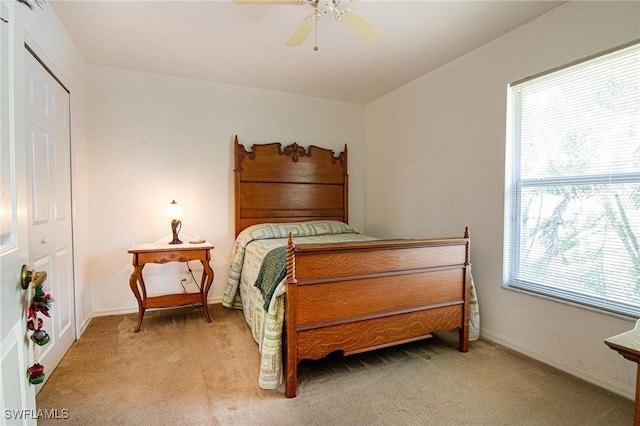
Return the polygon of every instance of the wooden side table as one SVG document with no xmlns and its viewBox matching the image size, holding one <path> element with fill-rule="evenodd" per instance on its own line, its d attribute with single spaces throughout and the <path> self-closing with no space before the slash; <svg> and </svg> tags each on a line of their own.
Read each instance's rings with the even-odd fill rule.
<svg viewBox="0 0 640 426">
<path fill-rule="evenodd" d="M 207 322 L 212 322 L 207 303 L 207 297 L 214 277 L 214 273 L 209 264 L 210 258 L 210 252 L 214 247 L 209 241 L 199 244 L 193 244 L 187 243 L 178 245 L 174 244 L 159 244 L 151 243 L 134 245 L 127 251 L 133 255 L 133 264 L 134 270 L 130 279 L 130 286 L 137 300 L 139 311 L 138 322 L 135 332 L 139 332 L 141 328 L 143 317 L 146 309 L 174 307 L 201 303 Z M 196 259 L 202 263 L 203 269 L 199 292 L 179 293 L 147 297 L 145 282 L 141 273 L 146 263 L 153 263 L 162 264 L 172 262 L 187 262 Z"/>
<path fill-rule="evenodd" d="M 640 320 L 638 320 L 634 329 L 609 338 L 605 339 L 605 344 L 618 352 L 624 357 L 638 364 L 637 371 L 635 405 L 633 426 L 640 426 Z"/>
</svg>

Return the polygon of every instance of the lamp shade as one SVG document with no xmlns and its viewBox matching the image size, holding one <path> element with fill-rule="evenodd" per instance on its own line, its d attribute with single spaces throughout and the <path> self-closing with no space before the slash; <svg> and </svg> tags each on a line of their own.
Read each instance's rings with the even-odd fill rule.
<svg viewBox="0 0 640 426">
<path fill-rule="evenodd" d="M 168 206 L 165 213 L 166 213 L 167 218 L 172 219 L 180 219 L 182 216 L 182 209 L 180 205 L 174 200 L 172 200 L 172 201 Z"/>
</svg>

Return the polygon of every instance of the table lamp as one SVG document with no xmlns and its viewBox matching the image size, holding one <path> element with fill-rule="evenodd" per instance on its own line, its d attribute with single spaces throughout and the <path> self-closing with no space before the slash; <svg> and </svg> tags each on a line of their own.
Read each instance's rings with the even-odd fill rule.
<svg viewBox="0 0 640 426">
<path fill-rule="evenodd" d="M 172 200 L 166 210 L 166 216 L 171 219 L 171 226 L 173 238 L 168 244 L 182 244 L 182 241 L 178 238 L 178 234 L 181 228 L 181 221 L 179 220 L 182 215 L 182 210 L 175 200 Z"/>
</svg>

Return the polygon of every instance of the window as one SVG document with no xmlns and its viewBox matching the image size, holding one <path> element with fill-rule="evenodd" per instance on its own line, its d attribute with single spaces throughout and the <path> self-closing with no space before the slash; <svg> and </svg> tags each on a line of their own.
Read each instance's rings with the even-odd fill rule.
<svg viewBox="0 0 640 426">
<path fill-rule="evenodd" d="M 507 148 L 505 226 L 505 286 L 529 291 L 633 317 L 640 317 L 640 41 L 623 47 L 510 85 Z"/>
</svg>

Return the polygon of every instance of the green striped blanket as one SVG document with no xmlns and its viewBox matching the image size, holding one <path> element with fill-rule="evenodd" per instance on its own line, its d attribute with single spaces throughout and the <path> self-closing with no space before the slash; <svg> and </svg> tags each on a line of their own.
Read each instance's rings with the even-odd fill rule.
<svg viewBox="0 0 640 426">
<path fill-rule="evenodd" d="M 260 290 L 264 301 L 263 308 L 268 311 L 269 304 L 279 282 L 286 278 L 286 258 L 287 248 L 286 245 L 270 250 L 264 258 L 254 285 Z"/>
</svg>

